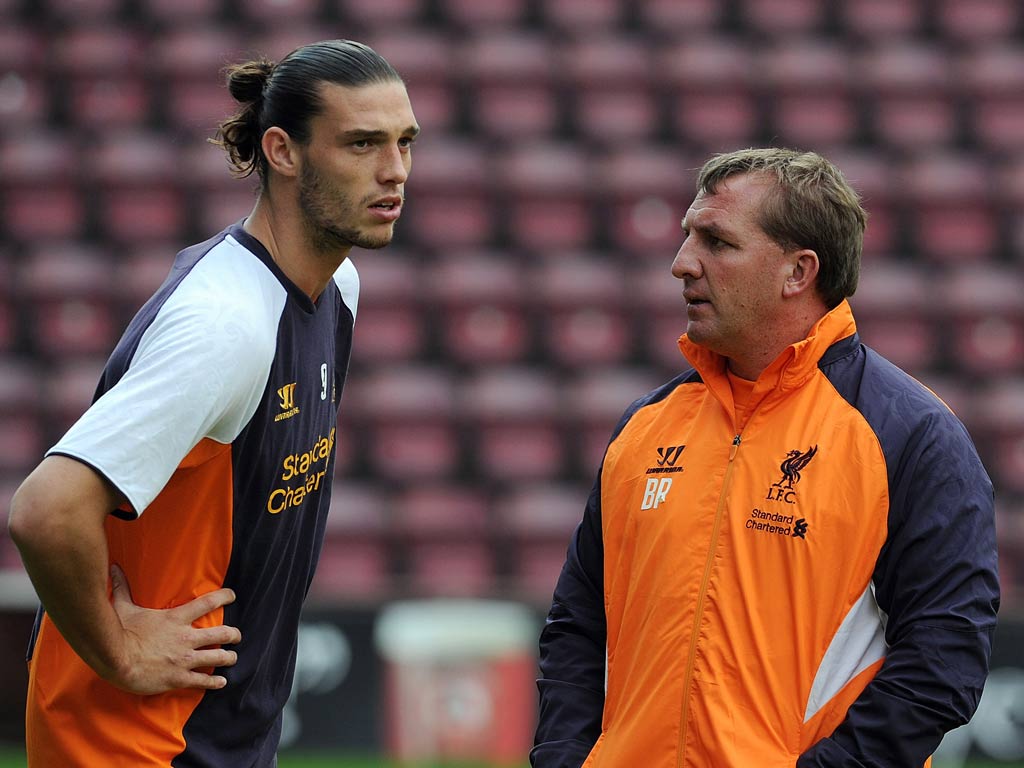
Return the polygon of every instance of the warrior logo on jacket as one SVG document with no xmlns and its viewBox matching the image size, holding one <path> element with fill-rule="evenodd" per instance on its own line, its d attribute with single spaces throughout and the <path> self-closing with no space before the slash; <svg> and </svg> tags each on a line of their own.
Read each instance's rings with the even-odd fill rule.
<svg viewBox="0 0 1024 768">
<path fill-rule="evenodd" d="M 819 446 L 815 445 L 804 452 L 797 450 L 790 450 L 780 465 L 782 476 L 778 482 L 773 483 L 769 489 L 767 499 L 783 501 L 790 504 L 795 503 L 795 491 L 792 487 L 801 480 L 801 470 L 805 469 L 817 452 Z"/>
</svg>

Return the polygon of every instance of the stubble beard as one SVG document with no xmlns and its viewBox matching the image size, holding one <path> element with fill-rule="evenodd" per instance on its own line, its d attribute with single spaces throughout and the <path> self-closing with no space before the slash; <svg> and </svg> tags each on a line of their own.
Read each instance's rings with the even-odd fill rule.
<svg viewBox="0 0 1024 768">
<path fill-rule="evenodd" d="M 306 165 L 301 174 L 299 186 L 299 205 L 304 217 L 304 225 L 310 244 L 318 253 L 331 254 L 354 246 L 365 249 L 378 249 L 387 246 L 392 241 L 393 227 L 388 227 L 385 234 L 374 236 L 355 227 L 344 227 L 343 222 L 354 219 L 359 209 L 348 196 L 333 189 L 313 167 Z"/>
</svg>

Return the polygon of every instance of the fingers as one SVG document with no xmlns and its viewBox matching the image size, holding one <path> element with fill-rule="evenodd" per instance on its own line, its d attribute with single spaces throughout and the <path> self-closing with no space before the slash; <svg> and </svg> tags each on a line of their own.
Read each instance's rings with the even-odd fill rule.
<svg viewBox="0 0 1024 768">
<path fill-rule="evenodd" d="M 234 666 L 237 662 L 238 656 L 236 652 L 232 650 L 219 648 L 199 650 L 194 651 L 190 656 L 189 668 L 194 671 L 206 668 L 210 669 Z"/>
<path fill-rule="evenodd" d="M 224 625 L 214 627 L 195 629 L 196 647 L 202 647 L 237 644 L 241 641 L 241 633 L 236 627 Z"/>
<path fill-rule="evenodd" d="M 198 597 L 172 610 L 189 623 L 193 622 L 202 617 L 235 601 L 235 593 L 230 588 L 221 588 Z"/>
</svg>

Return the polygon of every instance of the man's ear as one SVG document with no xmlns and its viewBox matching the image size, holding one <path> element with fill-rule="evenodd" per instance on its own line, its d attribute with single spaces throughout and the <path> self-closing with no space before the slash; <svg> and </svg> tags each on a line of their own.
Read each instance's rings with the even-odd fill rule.
<svg viewBox="0 0 1024 768">
<path fill-rule="evenodd" d="M 279 174 L 286 177 L 294 177 L 299 174 L 301 161 L 295 144 L 284 130 L 276 126 L 272 126 L 265 131 L 261 140 L 261 146 L 270 169 Z"/>
<path fill-rule="evenodd" d="M 820 263 L 816 252 L 811 249 L 801 249 L 788 255 L 790 268 L 783 285 L 783 297 L 788 298 L 797 296 L 808 291 L 813 291 L 820 268 Z"/>
</svg>

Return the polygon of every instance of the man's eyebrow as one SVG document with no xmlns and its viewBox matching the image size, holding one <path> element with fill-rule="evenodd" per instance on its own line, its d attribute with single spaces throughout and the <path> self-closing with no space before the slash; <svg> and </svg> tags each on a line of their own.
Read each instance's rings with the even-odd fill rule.
<svg viewBox="0 0 1024 768">
<path fill-rule="evenodd" d="M 728 241 L 730 237 L 728 230 L 719 225 L 717 222 L 711 221 L 704 223 L 700 222 L 694 223 L 689 222 L 684 216 L 681 225 L 684 231 L 696 230 L 707 236 Z"/>
<path fill-rule="evenodd" d="M 341 133 L 341 139 L 345 141 L 376 140 L 386 140 L 390 136 L 389 132 L 379 129 L 352 129 Z M 414 137 L 419 134 L 420 130 L 419 126 L 413 125 L 402 131 L 401 136 L 406 137 L 410 136 Z"/>
</svg>

